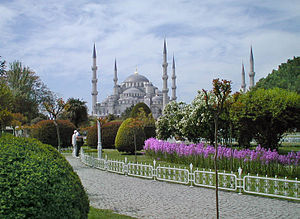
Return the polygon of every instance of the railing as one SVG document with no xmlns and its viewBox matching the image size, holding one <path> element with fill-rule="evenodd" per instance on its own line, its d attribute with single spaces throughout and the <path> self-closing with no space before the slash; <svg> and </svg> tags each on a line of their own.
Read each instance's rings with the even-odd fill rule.
<svg viewBox="0 0 300 219">
<path fill-rule="evenodd" d="M 285 179 L 280 179 L 276 177 L 274 178 L 267 177 L 252 176 L 248 175 L 243 177 L 243 189 L 246 193 L 262 195 L 281 198 L 287 198 L 296 200 L 300 200 L 299 193 L 299 187 L 300 181 L 297 181 L 297 177 L 295 180 L 288 180 L 285 176 Z"/>
<path fill-rule="evenodd" d="M 163 166 L 156 166 L 156 160 L 153 161 L 153 165 L 147 164 L 127 162 L 127 157 L 124 161 L 108 160 L 107 157 L 104 159 L 100 159 L 84 153 L 84 151 L 81 147 L 81 160 L 84 164 L 103 170 L 124 175 L 169 182 L 201 187 L 211 188 L 215 188 L 216 183 L 215 178 L 215 172 L 211 170 L 193 170 L 193 166 L 191 163 L 189 169 Z M 282 179 L 276 177 L 274 178 L 269 177 L 251 176 L 249 174 L 242 177 L 242 170 L 240 167 L 237 173 L 218 172 L 218 188 L 222 190 L 231 191 L 247 194 L 253 194 L 295 200 L 300 200 L 300 183 L 297 179 L 291 180 L 286 178 Z"/>
</svg>

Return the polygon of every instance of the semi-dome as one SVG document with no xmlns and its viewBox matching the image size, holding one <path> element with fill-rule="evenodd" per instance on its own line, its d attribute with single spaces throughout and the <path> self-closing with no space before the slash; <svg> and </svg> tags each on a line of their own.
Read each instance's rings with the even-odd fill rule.
<svg viewBox="0 0 300 219">
<path fill-rule="evenodd" d="M 133 88 L 130 88 L 124 91 L 123 94 L 141 94 L 145 93 L 140 90 L 140 89 L 132 87 Z"/>
<path fill-rule="evenodd" d="M 163 97 L 158 95 L 154 97 L 151 99 L 154 101 L 162 101 L 163 99 Z"/>
<path fill-rule="evenodd" d="M 137 70 L 135 73 L 129 76 L 125 79 L 124 83 L 129 82 L 149 82 L 149 80 L 144 76 L 137 73 Z"/>
</svg>

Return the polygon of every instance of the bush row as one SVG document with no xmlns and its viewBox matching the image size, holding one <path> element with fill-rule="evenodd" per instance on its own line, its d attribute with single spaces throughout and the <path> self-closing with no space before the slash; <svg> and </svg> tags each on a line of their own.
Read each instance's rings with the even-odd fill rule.
<svg viewBox="0 0 300 219">
<path fill-rule="evenodd" d="M 119 128 L 122 123 L 122 121 L 110 121 L 112 122 L 108 122 L 102 125 L 101 130 L 101 138 L 102 148 L 107 149 L 111 149 L 115 148 L 115 138 L 117 134 Z M 97 146 L 97 125 L 95 125 L 87 129 L 87 145 L 92 146 L 90 147 L 96 148 Z"/>
<path fill-rule="evenodd" d="M 35 138 L 42 142 L 42 143 L 51 145 L 56 148 L 57 148 L 58 144 L 58 141 L 56 128 L 53 121 L 51 120 L 44 120 L 39 122 L 31 127 L 31 137 Z M 61 146 L 63 147 L 67 147 L 71 145 L 71 139 L 72 135 L 74 132 L 75 128 L 74 124 L 69 121 L 70 120 L 57 120 L 58 125 L 60 133 L 61 141 Z"/>
</svg>

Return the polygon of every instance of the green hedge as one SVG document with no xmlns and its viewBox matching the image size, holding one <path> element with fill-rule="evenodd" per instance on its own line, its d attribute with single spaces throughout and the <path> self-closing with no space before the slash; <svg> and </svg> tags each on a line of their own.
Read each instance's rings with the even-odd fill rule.
<svg viewBox="0 0 300 219">
<path fill-rule="evenodd" d="M 49 144 L 57 148 L 58 144 L 56 127 L 55 126 L 52 120 L 43 120 L 32 126 L 31 135 L 31 137 L 33 137 L 39 140 L 43 143 L 45 144 Z M 62 147 L 66 147 L 71 146 L 71 139 L 75 129 L 75 125 L 68 120 L 57 120 L 57 122 L 59 126 L 60 135 L 61 139 L 61 145 Z"/>
<path fill-rule="evenodd" d="M 115 138 L 117 134 L 119 128 L 122 123 L 122 121 L 110 121 L 112 122 L 108 122 L 102 125 L 101 130 L 101 138 L 102 148 L 107 149 L 111 149 L 115 148 Z M 98 139 L 97 138 L 97 125 L 93 126 L 88 129 L 87 140 L 87 145 L 92 146 L 90 147 L 96 148 Z"/>
<path fill-rule="evenodd" d="M 89 207 L 89 203 L 88 198 L 81 183 L 79 178 L 65 158 L 52 147 L 48 145 L 43 144 L 35 139 L 25 138 L 18 138 L 8 135 L 0 137 L 0 218 L 87 218 Z"/>
<path fill-rule="evenodd" d="M 121 125 L 117 133 L 117 135 L 115 141 L 115 146 L 118 151 L 123 152 L 128 152 L 133 153 L 135 149 L 134 142 L 134 129 L 130 127 L 133 121 L 133 119 L 131 118 L 127 118 Z M 142 150 L 143 148 L 144 143 L 145 139 L 145 134 L 143 128 L 136 128 L 136 138 L 137 150 Z"/>
</svg>

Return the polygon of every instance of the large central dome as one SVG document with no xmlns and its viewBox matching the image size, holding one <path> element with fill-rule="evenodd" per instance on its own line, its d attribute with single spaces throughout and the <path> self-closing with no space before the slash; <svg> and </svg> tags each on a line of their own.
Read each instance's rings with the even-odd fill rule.
<svg viewBox="0 0 300 219">
<path fill-rule="evenodd" d="M 129 82 L 149 82 L 149 80 L 144 76 L 137 73 L 137 70 L 135 73 L 129 76 L 125 79 L 124 83 Z"/>
</svg>

